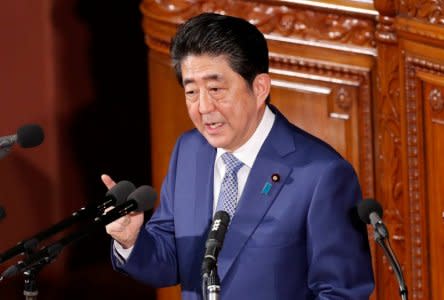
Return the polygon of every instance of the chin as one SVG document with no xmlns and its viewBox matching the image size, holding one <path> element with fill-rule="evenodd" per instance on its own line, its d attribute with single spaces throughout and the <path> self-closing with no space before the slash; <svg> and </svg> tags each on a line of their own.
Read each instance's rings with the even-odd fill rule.
<svg viewBox="0 0 444 300">
<path fill-rule="evenodd" d="M 205 136 L 205 137 L 208 143 L 212 146 L 216 148 L 226 148 L 228 144 L 226 142 L 219 140 L 221 139 L 216 138 L 206 135 Z"/>
</svg>

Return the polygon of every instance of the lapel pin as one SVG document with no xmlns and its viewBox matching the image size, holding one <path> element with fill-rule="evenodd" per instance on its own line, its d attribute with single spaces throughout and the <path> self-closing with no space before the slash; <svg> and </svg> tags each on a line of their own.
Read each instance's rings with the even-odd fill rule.
<svg viewBox="0 0 444 300">
<path fill-rule="evenodd" d="M 274 173 L 271 177 L 272 181 L 275 182 L 275 183 L 280 181 L 280 175 L 276 173 Z"/>
<path fill-rule="evenodd" d="M 271 190 L 272 184 L 268 182 L 266 182 L 261 192 L 261 194 L 268 195 L 269 191 Z"/>
</svg>

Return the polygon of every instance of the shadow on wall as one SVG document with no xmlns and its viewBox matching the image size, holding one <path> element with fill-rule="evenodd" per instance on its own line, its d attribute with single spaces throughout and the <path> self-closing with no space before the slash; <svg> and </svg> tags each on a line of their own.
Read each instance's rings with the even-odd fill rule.
<svg viewBox="0 0 444 300">
<path fill-rule="evenodd" d="M 147 56 L 141 24 L 141 14 L 139 8 L 140 0 L 113 1 L 87 0 L 77 0 L 73 6 L 73 16 L 86 26 L 89 35 L 88 50 L 88 67 L 92 99 L 87 99 L 84 106 L 76 112 L 69 127 L 74 161 L 79 170 L 88 203 L 102 202 L 106 189 L 100 180 L 100 174 L 107 173 L 117 181 L 130 180 L 137 186 L 150 183 L 150 155 L 148 123 Z M 112 270 L 109 256 L 110 250 L 110 239 L 103 231 L 80 241 L 70 246 L 69 256 L 70 281 L 63 299 L 120 299 L 124 298 L 141 299 L 154 299 L 154 293 L 152 289 L 122 275 Z M 64 34 L 64 13 L 59 14 L 60 10 L 66 9 L 66 2 L 55 1 L 53 18 L 60 36 Z M 71 42 L 68 37 L 60 39 L 67 42 L 60 47 L 66 47 L 63 53 L 70 53 L 62 56 L 62 66 L 69 66 L 71 58 L 75 54 L 75 50 L 69 48 Z M 68 90 L 77 88 L 67 81 Z M 67 69 L 58 72 L 71 72 Z"/>
<path fill-rule="evenodd" d="M 109 173 L 116 181 L 127 179 L 138 185 L 151 183 L 150 149 L 148 124 L 147 55 L 141 23 L 140 0 L 45 0 L 24 4 L 19 1 L 9 3 L 6 15 L 15 8 L 15 13 L 9 20 L 4 46 L 14 55 L 7 58 L 13 62 L 7 68 L 8 72 L 23 74 L 28 71 L 30 76 L 23 79 L 19 76 L 14 77 L 14 87 L 4 92 L 17 101 L 23 95 L 29 95 L 30 100 L 7 106 L 2 103 L 3 113 L 7 111 L 13 121 L 32 115 L 34 107 L 37 122 L 42 121 L 47 138 L 41 147 L 23 152 L 18 149 L 0 161 L 0 204 L 4 204 L 8 215 L 0 224 L 0 247 L 1 253 L 19 241 L 32 236 L 87 204 L 94 204 L 103 201 L 106 189 L 100 180 L 101 173 Z M 51 300 L 98 299 L 118 300 L 125 299 L 155 299 L 153 289 L 112 270 L 110 259 L 110 238 L 103 231 L 67 246 L 58 258 L 38 275 L 39 299 Z M 19 275 L 0 284 L 0 299 L 14 300 L 23 299 L 23 276 Z M 17 260 L 12 260 L 1 266 L 2 270 Z M 28 104 L 22 117 L 20 107 Z M 26 87 L 30 93 L 20 93 Z"/>
</svg>

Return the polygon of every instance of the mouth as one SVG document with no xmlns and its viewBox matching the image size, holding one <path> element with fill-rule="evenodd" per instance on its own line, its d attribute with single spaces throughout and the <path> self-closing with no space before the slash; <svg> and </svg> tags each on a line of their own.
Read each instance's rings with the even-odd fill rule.
<svg viewBox="0 0 444 300">
<path fill-rule="evenodd" d="M 224 124 L 223 122 L 209 122 L 204 124 L 205 126 L 205 130 L 210 134 L 216 134 L 220 131 Z"/>
<path fill-rule="evenodd" d="M 224 124 L 221 122 L 213 122 L 211 123 L 206 123 L 205 126 L 210 128 L 211 129 L 216 129 L 222 126 Z"/>
</svg>

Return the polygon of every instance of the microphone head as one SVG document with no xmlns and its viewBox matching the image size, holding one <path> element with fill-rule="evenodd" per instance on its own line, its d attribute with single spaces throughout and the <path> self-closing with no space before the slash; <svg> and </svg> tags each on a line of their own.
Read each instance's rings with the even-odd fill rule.
<svg viewBox="0 0 444 300">
<path fill-rule="evenodd" d="M 6 217 L 6 212 L 4 208 L 0 206 L 0 220 L 1 220 Z"/>
<path fill-rule="evenodd" d="M 222 247 L 227 229 L 230 222 L 230 215 L 226 211 L 220 210 L 215 213 L 213 219 L 206 243 L 205 244 L 205 251 L 204 258 L 202 262 L 201 270 L 201 274 L 205 276 L 211 273 L 209 272 L 216 268 L 218 254 Z"/>
<path fill-rule="evenodd" d="M 142 212 L 147 211 L 153 208 L 154 206 L 155 199 L 157 198 L 157 194 L 155 190 L 151 187 L 146 185 L 143 185 L 138 188 L 128 196 L 128 201 L 135 201 L 137 205 L 137 207 L 134 211 Z"/>
<path fill-rule="evenodd" d="M 370 218 L 370 214 L 374 212 L 376 212 L 379 216 L 381 219 L 383 216 L 383 211 L 382 207 L 379 202 L 373 199 L 363 199 L 358 205 L 358 214 L 361 220 L 365 223 L 369 224 L 371 223 Z"/>
<path fill-rule="evenodd" d="M 17 130 L 17 142 L 21 147 L 25 148 L 29 148 L 34 147 L 39 145 L 43 142 L 44 138 L 44 134 L 43 130 L 39 125 L 33 124 L 29 124 L 21 127 Z"/>
<path fill-rule="evenodd" d="M 121 181 L 120 181 L 116 184 L 109 190 L 107 192 L 105 195 L 106 198 L 109 199 L 113 200 L 113 205 L 117 206 L 124 203 L 128 197 L 136 188 L 134 184 L 129 181 L 123 180 Z"/>
<path fill-rule="evenodd" d="M 221 220 L 219 221 L 227 227 L 230 221 L 230 215 L 225 211 L 221 210 L 216 212 L 213 218 L 213 220 Z"/>
<path fill-rule="evenodd" d="M 216 212 L 213 218 L 213 220 L 208 236 L 208 241 L 215 242 L 219 244 L 222 244 L 224 240 L 227 229 L 230 222 L 230 215 L 225 211 L 221 210 Z"/>
</svg>

